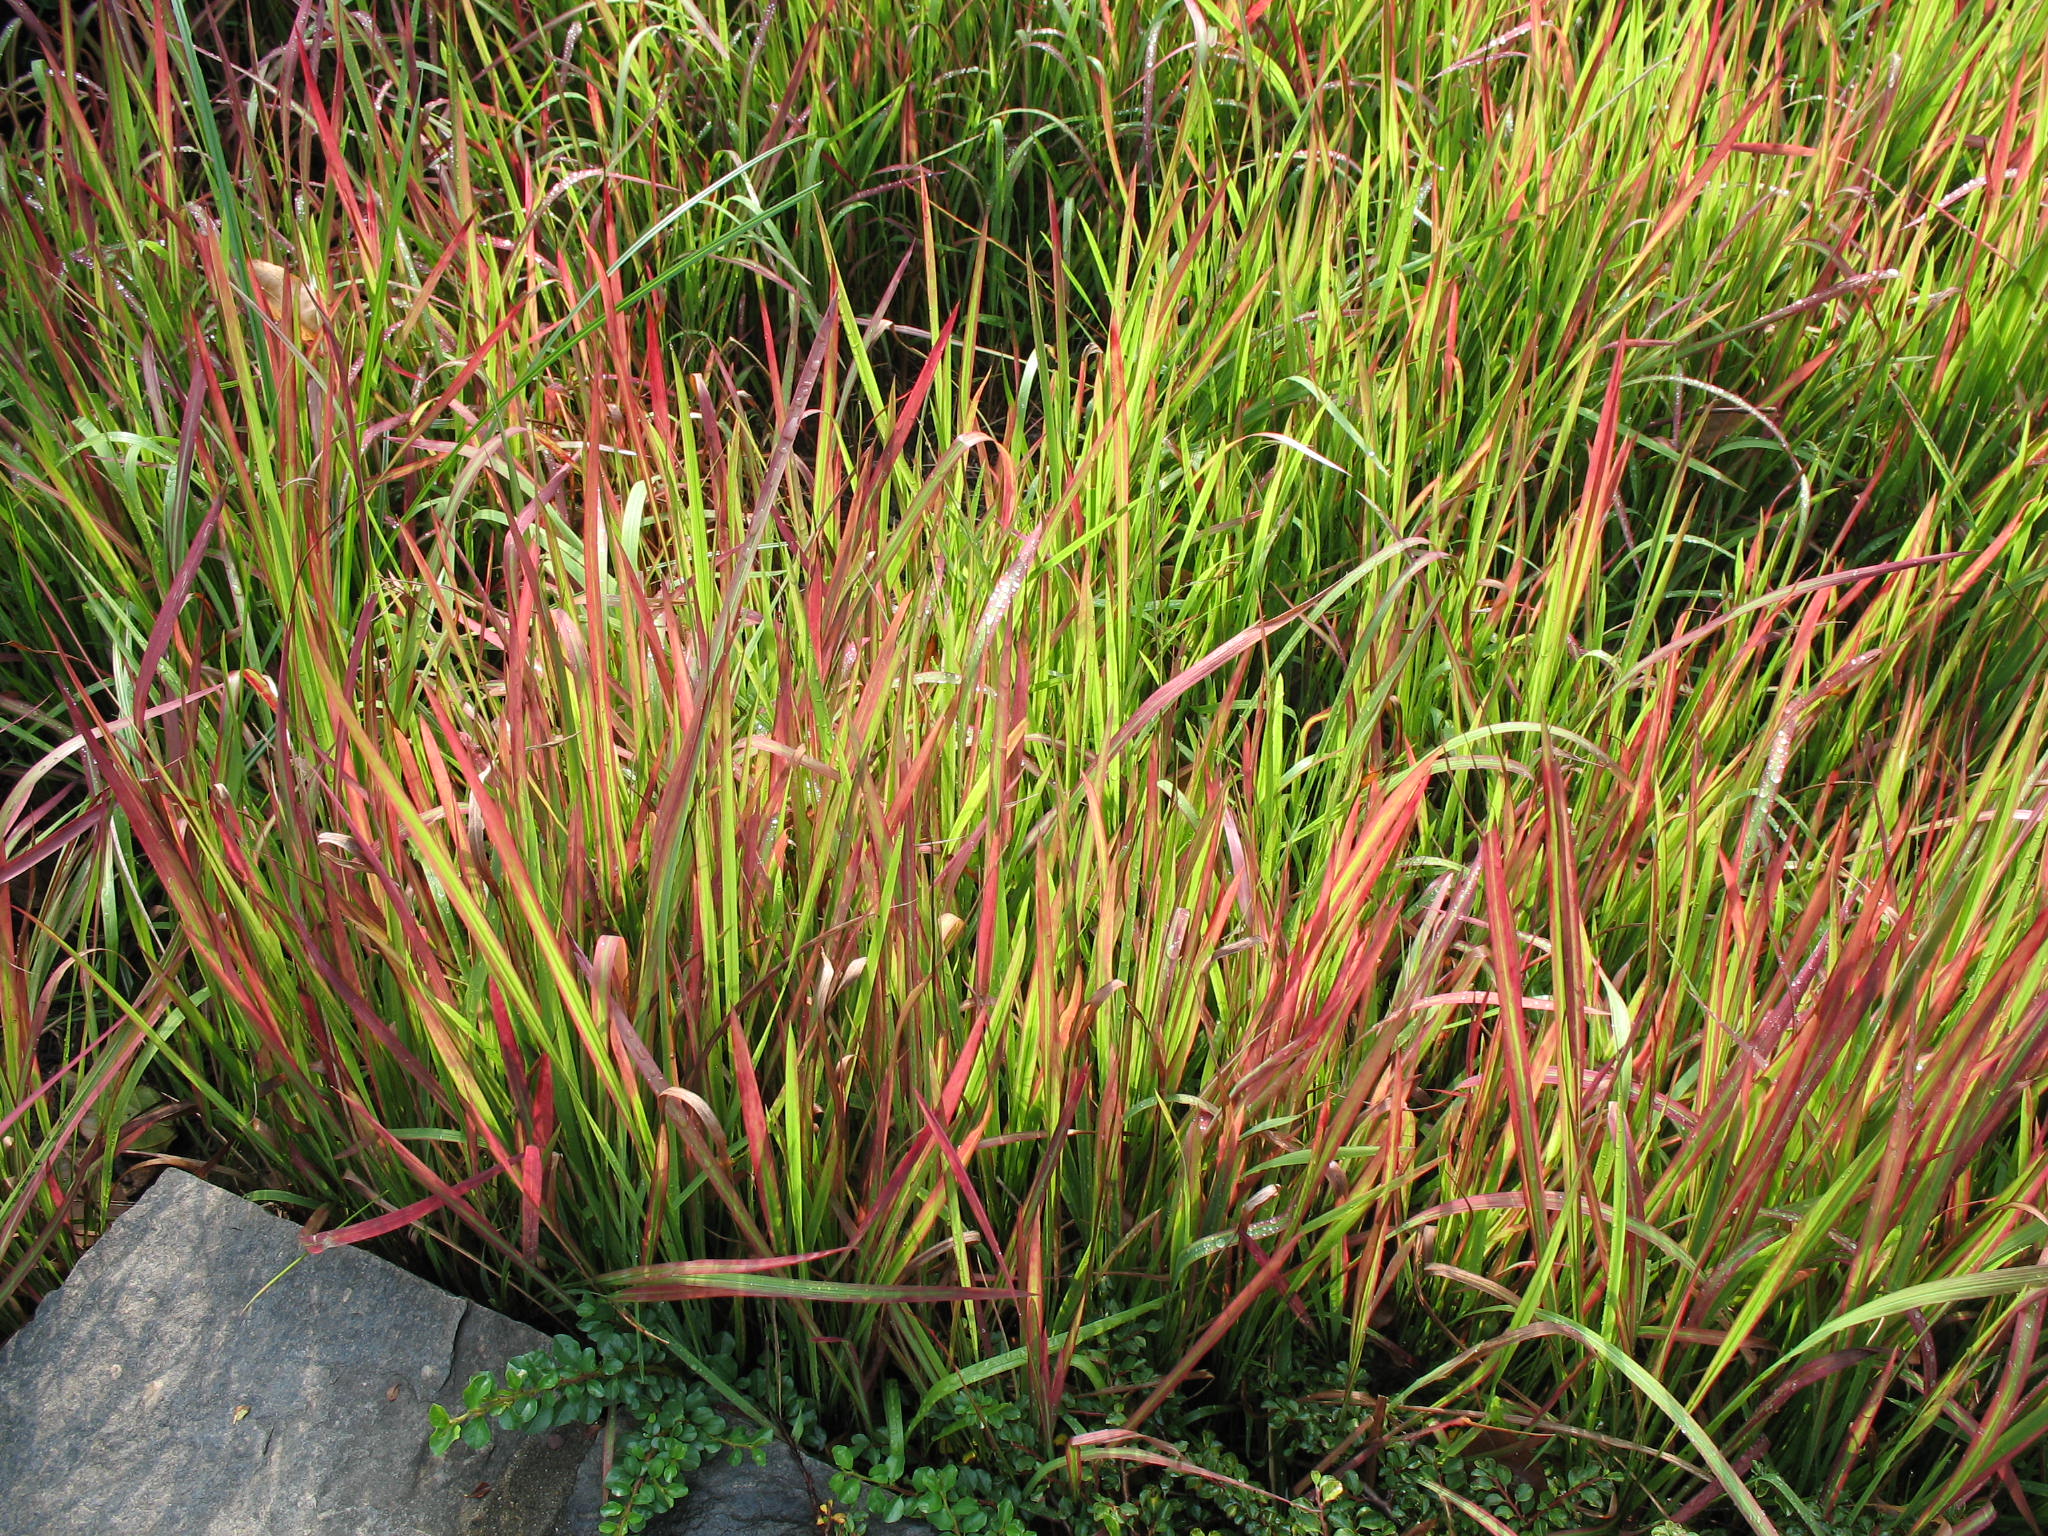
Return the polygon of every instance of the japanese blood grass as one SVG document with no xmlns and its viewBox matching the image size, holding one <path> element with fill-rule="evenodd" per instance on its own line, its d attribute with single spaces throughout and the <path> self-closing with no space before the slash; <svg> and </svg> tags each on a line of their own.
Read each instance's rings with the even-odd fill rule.
<svg viewBox="0 0 2048 1536">
<path fill-rule="evenodd" d="M 133 923 L 132 890 L 117 889 L 121 864 L 104 821 L 83 829 L 76 818 L 57 835 L 76 832 L 67 850 L 42 863 L 36 879 L 17 872 L 22 860 L 11 861 L 0 884 L 0 1202 L 0 1323 L 10 1328 L 24 1320 L 30 1307 L 63 1279 L 79 1252 L 100 1233 L 122 1189 L 116 1183 L 121 1155 L 160 1156 L 164 1124 L 187 1106 L 164 1102 L 139 1082 L 154 1050 L 140 1023 L 164 1024 L 168 1000 L 164 988 L 134 974 L 115 951 L 123 918 Z"/>
<path fill-rule="evenodd" d="M 351 13 L 247 69 L 212 60 L 205 17 L 103 4 L 100 76 L 47 73 L 39 137 L 10 147 L 0 249 L 15 634 L 42 635 L 47 593 L 74 605 L 9 685 L 46 718 L 63 687 L 89 770 L 39 823 L 6 817 L 4 857 L 50 870 L 52 817 L 107 814 L 96 873 L 25 887 L 74 933 L 87 883 L 162 895 L 112 1050 L 157 1051 L 215 1147 L 358 1239 L 408 1229 L 447 1279 L 549 1306 L 596 1282 L 694 1352 L 725 1327 L 778 1345 L 805 1388 L 857 1421 L 882 1376 L 932 1395 L 975 1375 L 1031 1404 L 1041 1452 L 1105 1457 L 1203 1371 L 1214 1403 L 1261 1366 L 1356 1365 L 1361 1453 L 1461 1416 L 1634 1447 L 1639 1506 L 1769 1523 L 1735 1471 L 1759 1451 L 1818 1509 L 1973 1522 L 2025 1504 L 2048 1406 L 2039 1373 L 2044 754 L 2040 654 L 2040 16 L 1910 5 L 1849 17 L 1748 6 L 1139 11 L 594 8 L 539 19 L 462 6 L 370 26 Z M 1139 1310 L 1160 1328 L 1143 1378 L 1115 1379 L 1099 1322 Z"/>
</svg>

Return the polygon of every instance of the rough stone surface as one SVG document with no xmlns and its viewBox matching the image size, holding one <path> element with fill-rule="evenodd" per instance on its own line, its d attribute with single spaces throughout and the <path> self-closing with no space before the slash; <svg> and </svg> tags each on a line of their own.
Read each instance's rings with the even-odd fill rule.
<svg viewBox="0 0 2048 1536">
<path fill-rule="evenodd" d="M 504 1436 L 485 1454 L 458 1447 L 443 1459 L 426 1452 L 427 1404 L 457 1406 L 466 1380 L 544 1342 L 536 1332 L 350 1247 L 304 1257 L 296 1226 L 188 1175 L 171 1170 L 84 1255 L 71 1277 L 0 1352 L 0 1536 L 541 1536 L 553 1527 L 586 1449 L 584 1438 Z"/>
<path fill-rule="evenodd" d="M 819 1536 L 819 1504 L 829 1497 L 830 1466 L 807 1456 L 800 1460 L 789 1448 L 778 1444 L 768 1451 L 764 1465 L 756 1466 L 749 1457 L 736 1467 L 723 1458 L 691 1475 L 691 1494 L 674 1509 L 648 1523 L 643 1536 Z M 551 1536 L 595 1536 L 601 1495 L 599 1447 L 594 1446 L 584 1465 L 579 1483 Z M 869 1526 L 871 1536 L 934 1536 L 928 1525 L 907 1521 L 887 1525 L 877 1522 Z"/>
<path fill-rule="evenodd" d="M 749 1456 L 735 1467 L 724 1457 L 702 1468 L 691 1478 L 692 1494 L 668 1514 L 659 1536 L 799 1536 L 816 1536 L 820 1504 L 828 1500 L 831 1469 L 808 1457 L 802 1462 L 785 1446 L 778 1444 L 767 1450 L 765 1464 L 757 1467 Z"/>
</svg>

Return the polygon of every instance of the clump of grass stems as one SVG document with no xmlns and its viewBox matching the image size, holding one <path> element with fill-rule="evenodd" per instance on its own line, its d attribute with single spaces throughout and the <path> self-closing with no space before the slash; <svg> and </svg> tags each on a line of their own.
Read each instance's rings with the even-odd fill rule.
<svg viewBox="0 0 2048 1536">
<path fill-rule="evenodd" d="M 1636 1513 L 1771 1523 L 1741 1475 L 1761 1454 L 1817 1510 L 1968 1530 L 2029 1509 L 2048 1409 L 2036 1348 L 2048 1276 L 2042 612 L 2040 17 L 2037 9 L 1274 5 L 1224 9 L 592 6 L 308 12 L 253 58 L 206 14 L 118 0 L 48 35 L 6 154 L 0 221 L 13 788 L 0 815 L 8 1114 L 5 1285 L 30 1298 L 52 1281 L 148 1117 L 120 1108 L 146 1073 L 201 1151 L 308 1213 L 313 1243 L 410 1237 L 414 1261 L 501 1303 L 559 1312 L 593 1286 L 698 1351 L 731 1330 L 852 1424 L 885 1379 L 934 1402 L 968 1375 L 1015 1392 L 1047 1462 L 1143 1469 L 1147 1420 L 1194 1386 L 1223 1401 L 1254 1373 L 1343 1366 L 1361 1409 L 1352 1463 L 1433 1426 L 1481 1423 L 1626 1450 Z M 1140 1316 L 1159 1355 L 1126 1381 L 1099 1324 Z"/>
</svg>

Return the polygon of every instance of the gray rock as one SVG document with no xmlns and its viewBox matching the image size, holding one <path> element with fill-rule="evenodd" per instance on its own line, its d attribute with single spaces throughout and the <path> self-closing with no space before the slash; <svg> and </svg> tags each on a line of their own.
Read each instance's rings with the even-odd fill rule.
<svg viewBox="0 0 2048 1536">
<path fill-rule="evenodd" d="M 690 1475 L 691 1494 L 671 1511 L 649 1522 L 642 1536 L 820 1536 L 820 1505 L 828 1502 L 831 1467 L 809 1456 L 800 1458 L 783 1444 L 770 1447 L 764 1464 L 757 1467 L 749 1456 L 735 1467 L 724 1457 Z M 601 1498 L 600 1447 L 594 1445 L 582 1470 L 579 1485 L 551 1536 L 595 1536 Z M 934 1536 L 929 1527 L 919 1521 L 869 1525 L 871 1536 Z"/>
<path fill-rule="evenodd" d="M 668 1514 L 658 1536 L 817 1536 L 821 1505 L 828 1504 L 831 1469 L 809 1457 L 799 1459 L 789 1448 L 778 1443 L 767 1450 L 765 1464 L 757 1467 L 749 1456 L 737 1467 L 724 1457 L 700 1469 L 691 1479 L 692 1494 Z"/>
<path fill-rule="evenodd" d="M 577 1477 L 549 1536 L 594 1536 L 598 1530 L 601 1507 L 604 1499 L 603 1476 L 603 1444 L 601 1436 L 597 1436 L 581 1462 Z"/>
<path fill-rule="evenodd" d="M 537 1332 L 350 1247 L 305 1257 L 296 1226 L 188 1175 L 170 1170 L 115 1223 L 0 1354 L 0 1536 L 540 1536 L 554 1525 L 588 1445 L 585 1436 L 504 1436 L 486 1453 L 460 1447 L 439 1459 L 426 1451 L 427 1404 L 456 1406 L 468 1378 L 544 1342 Z"/>
</svg>

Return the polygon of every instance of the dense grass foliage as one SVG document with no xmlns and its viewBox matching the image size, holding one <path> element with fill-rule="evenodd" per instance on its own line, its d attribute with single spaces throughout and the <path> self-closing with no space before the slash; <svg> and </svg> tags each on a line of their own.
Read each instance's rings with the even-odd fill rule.
<svg viewBox="0 0 2048 1536">
<path fill-rule="evenodd" d="M 6 32 L 8 137 L 0 188 L 1 697 L 13 785 L 0 800 L 0 1296 L 18 1311 L 54 1283 L 142 1150 L 195 1162 L 307 1214 L 311 1241 L 378 1240 L 471 1293 L 558 1316 L 593 1289 L 689 1356 L 766 1351 L 847 1430 L 901 1398 L 932 1456 L 1016 1454 L 1075 1484 L 1171 1474 L 1193 1425 L 1288 1382 L 1354 1425 L 1315 1469 L 1234 1440 L 1243 1467 L 1278 1493 L 1466 1427 L 1608 1457 L 1622 1481 L 1608 1523 L 1887 1519 L 1963 1532 L 2034 1516 L 2048 1389 L 2037 1346 L 2048 1295 L 2048 943 L 2043 111 L 2048 11 L 2035 5 L 1186 3 L 434 5 L 225 17 L 161 0 L 110 0 Z M 1000 1427 L 947 1416 L 969 1384 L 1024 1408 Z"/>
</svg>

